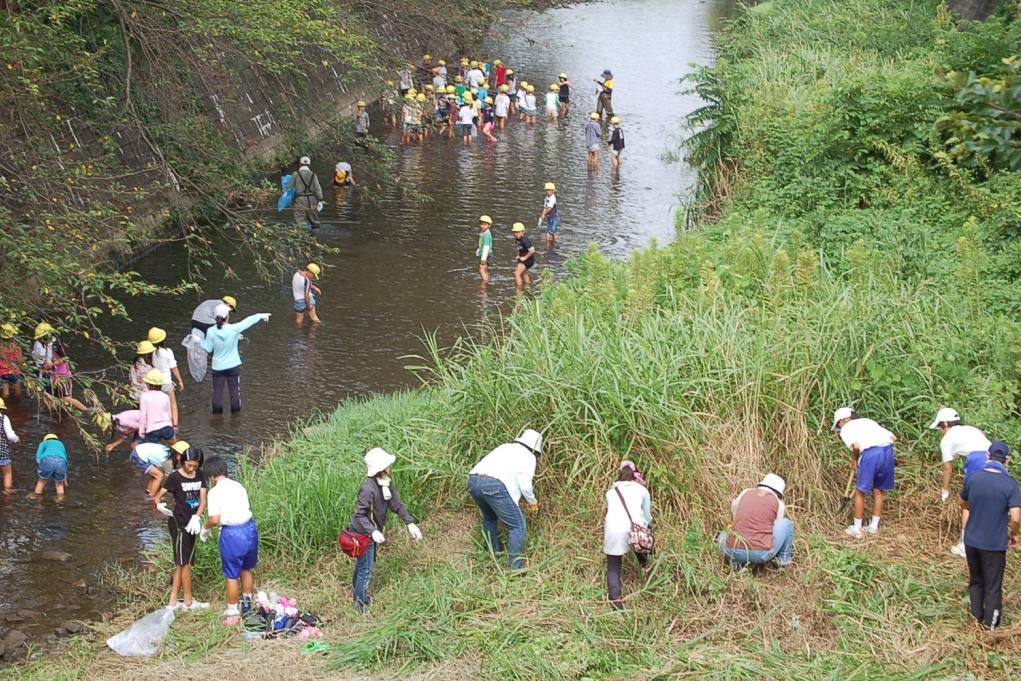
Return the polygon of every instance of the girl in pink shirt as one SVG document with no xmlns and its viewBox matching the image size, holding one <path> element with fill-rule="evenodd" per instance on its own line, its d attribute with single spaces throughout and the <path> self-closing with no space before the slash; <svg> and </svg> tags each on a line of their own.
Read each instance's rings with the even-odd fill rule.
<svg viewBox="0 0 1021 681">
<path fill-rule="evenodd" d="M 176 442 L 175 431 L 173 424 L 171 401 L 169 395 L 162 391 L 163 381 L 163 373 L 157 369 L 152 369 L 146 375 L 144 379 L 147 389 L 139 398 L 139 420 L 137 433 L 135 437 L 135 442 L 148 442 L 157 443 L 164 439 L 170 446 Z"/>
</svg>

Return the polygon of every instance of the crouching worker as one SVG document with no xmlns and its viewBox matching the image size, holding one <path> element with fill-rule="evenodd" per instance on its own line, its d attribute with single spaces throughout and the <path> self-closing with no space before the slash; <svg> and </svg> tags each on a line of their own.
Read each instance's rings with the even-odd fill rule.
<svg viewBox="0 0 1021 681">
<path fill-rule="evenodd" d="M 351 531 L 371 537 L 372 541 L 366 550 L 358 558 L 354 569 L 352 586 L 354 603 L 359 612 L 365 612 L 370 602 L 368 591 L 373 575 L 377 546 L 385 541 L 383 530 L 389 512 L 394 512 L 406 523 L 409 534 L 415 541 L 421 541 L 423 535 L 405 506 L 391 478 L 391 467 L 395 460 L 395 456 L 378 447 L 369 451 L 363 458 L 367 469 L 366 476 L 358 492 L 350 525 Z"/>
<path fill-rule="evenodd" d="M 541 455 L 542 437 L 536 430 L 526 429 L 516 440 L 499 446 L 484 457 L 470 472 L 468 482 L 469 493 L 481 511 L 483 534 L 491 552 L 499 553 L 503 549 L 498 530 L 499 521 L 507 527 L 508 543 L 508 560 L 511 569 L 520 569 L 524 567 L 523 551 L 526 538 L 526 521 L 519 504 L 522 495 L 527 503 L 529 512 L 537 512 L 539 505 L 533 490 L 533 480 L 538 459 Z"/>
<path fill-rule="evenodd" d="M 139 443 L 131 451 L 129 461 L 139 474 L 148 478 L 146 482 L 146 491 L 149 498 L 153 499 L 166 478 L 174 469 L 173 460 L 170 449 L 160 443 Z M 175 445 L 175 449 L 182 444 L 187 448 L 187 442 L 179 441 Z"/>
<path fill-rule="evenodd" d="M 222 457 L 212 457 L 203 464 L 203 471 L 210 488 L 207 494 L 208 517 L 200 534 L 201 539 L 208 539 L 211 528 L 220 526 L 219 548 L 223 575 L 226 579 L 227 607 L 223 615 L 229 617 L 246 613 L 252 609 L 254 582 L 253 571 L 258 561 L 258 530 L 251 513 L 247 491 L 241 484 L 227 477 L 227 463 Z"/>
<path fill-rule="evenodd" d="M 619 609 L 623 607 L 621 574 L 623 557 L 631 550 L 630 537 L 633 524 L 637 524 L 647 528 L 651 526 L 651 497 L 634 462 L 626 460 L 620 464 L 618 480 L 606 493 L 607 509 L 604 526 L 604 550 L 607 560 L 607 580 L 609 599 L 612 606 Z M 648 568 L 648 554 L 635 552 L 636 557 L 644 573 Z"/>
<path fill-rule="evenodd" d="M 792 521 L 785 517 L 785 505 L 783 501 L 785 481 L 776 474 L 768 473 L 756 487 L 745 489 L 732 501 L 733 533 L 721 532 L 716 539 L 721 550 L 735 568 L 741 568 L 748 564 L 764 564 L 774 560 L 777 567 L 785 567 L 793 561 L 793 542 L 794 530 Z"/>
</svg>

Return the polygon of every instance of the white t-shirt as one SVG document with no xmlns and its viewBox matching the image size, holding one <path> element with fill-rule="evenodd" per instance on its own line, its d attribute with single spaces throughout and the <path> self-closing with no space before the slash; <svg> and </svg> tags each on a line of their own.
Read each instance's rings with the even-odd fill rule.
<svg viewBox="0 0 1021 681">
<path fill-rule="evenodd" d="M 471 87 L 475 88 L 482 82 L 485 80 L 485 74 L 477 68 L 467 71 L 466 78 Z"/>
<path fill-rule="evenodd" d="M 555 194 L 553 194 L 544 197 L 543 208 L 550 209 L 551 214 L 556 207 L 557 203 Z"/>
<path fill-rule="evenodd" d="M 517 99 L 519 107 L 524 105 L 527 95 L 527 91 L 523 89 L 519 89 L 516 94 Z"/>
<path fill-rule="evenodd" d="M 536 107 L 536 98 L 534 93 L 528 93 L 525 98 L 525 108 L 529 110 L 534 110 Z"/>
<path fill-rule="evenodd" d="M 294 301 L 303 301 L 305 298 L 305 291 L 307 286 L 310 286 L 310 282 L 300 271 L 296 271 L 292 278 L 292 296 Z"/>
<path fill-rule="evenodd" d="M 438 90 L 445 89 L 446 85 L 446 80 L 444 76 L 438 75 L 433 77 L 432 82 L 435 89 Z"/>
<path fill-rule="evenodd" d="M 533 489 L 533 481 L 536 465 L 536 457 L 530 450 L 518 443 L 506 443 L 491 451 L 471 470 L 470 474 L 483 475 L 501 480 L 516 505 L 523 495 L 529 504 L 536 501 Z"/>
<path fill-rule="evenodd" d="M 974 452 L 987 452 L 991 443 L 981 430 L 969 425 L 958 425 L 949 428 L 942 438 L 940 445 L 943 463 L 952 462 L 955 456 L 965 457 Z"/>
<path fill-rule="evenodd" d="M 249 521 L 252 517 L 247 492 L 241 484 L 229 478 L 223 478 L 212 487 L 207 494 L 207 505 L 209 517 L 219 516 L 221 526 L 241 525 Z"/>
<path fill-rule="evenodd" d="M 153 368 L 160 370 L 163 375 L 163 386 L 172 386 L 173 380 L 171 369 L 178 367 L 176 359 L 172 350 L 166 347 L 156 348 L 156 350 L 153 354 Z"/>
<path fill-rule="evenodd" d="M 494 102 L 495 116 L 500 117 L 506 117 L 508 114 L 510 103 L 510 99 L 507 94 L 501 93 L 496 98 Z"/>
<path fill-rule="evenodd" d="M 472 124 L 475 113 L 473 108 L 467 105 L 463 105 L 459 108 L 458 115 L 459 124 L 468 125 Z"/>
<path fill-rule="evenodd" d="M 840 430 L 840 438 L 850 450 L 855 443 L 859 444 L 861 453 L 872 447 L 892 445 L 893 441 L 893 433 L 887 430 L 871 419 L 863 418 L 857 418 L 847 422 Z"/>
</svg>

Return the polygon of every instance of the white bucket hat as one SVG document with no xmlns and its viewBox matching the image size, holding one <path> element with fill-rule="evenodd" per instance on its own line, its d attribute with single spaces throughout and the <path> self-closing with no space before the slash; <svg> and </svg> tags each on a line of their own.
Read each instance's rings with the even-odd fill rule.
<svg viewBox="0 0 1021 681">
<path fill-rule="evenodd" d="M 831 429 L 835 431 L 838 430 L 838 422 L 843 419 L 850 418 L 853 414 L 851 407 L 841 407 L 834 412 L 833 419 L 833 423 Z"/>
<path fill-rule="evenodd" d="M 310 157 L 306 156 L 302 156 L 300 159 L 300 165 L 310 165 L 311 162 Z"/>
<path fill-rule="evenodd" d="M 782 496 L 786 487 L 785 481 L 779 476 L 773 473 L 768 473 L 761 481 L 758 486 L 767 488 Z"/>
<path fill-rule="evenodd" d="M 525 429 L 514 442 L 521 444 L 527 448 L 537 456 L 541 454 L 543 438 L 541 434 L 532 429 Z"/>
<path fill-rule="evenodd" d="M 960 421 L 961 419 L 957 411 L 951 408 L 940 408 L 937 413 L 934 421 L 930 424 L 929 429 L 937 429 L 940 423 Z"/>
<path fill-rule="evenodd" d="M 395 456 L 378 447 L 372 449 L 365 455 L 364 459 L 367 469 L 367 477 L 373 477 L 393 464 L 397 460 Z"/>
<path fill-rule="evenodd" d="M 227 319 L 231 312 L 230 306 L 224 303 L 219 303 L 214 309 L 214 318 L 221 319 Z"/>
</svg>

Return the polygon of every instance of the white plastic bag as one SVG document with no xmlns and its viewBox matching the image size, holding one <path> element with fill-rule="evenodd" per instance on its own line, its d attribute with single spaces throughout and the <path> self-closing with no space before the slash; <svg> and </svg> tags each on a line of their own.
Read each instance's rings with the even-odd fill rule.
<svg viewBox="0 0 1021 681">
<path fill-rule="evenodd" d="M 202 383 L 206 374 L 208 362 L 208 353 L 201 348 L 201 343 L 205 336 L 203 332 L 197 329 L 193 329 L 182 341 L 182 345 L 187 349 L 187 358 L 190 373 L 195 382 Z"/>
<path fill-rule="evenodd" d="M 113 651 L 122 656 L 145 656 L 154 654 L 168 631 L 175 618 L 174 610 L 168 608 L 161 608 L 145 616 L 124 630 L 107 640 L 107 644 Z"/>
</svg>

